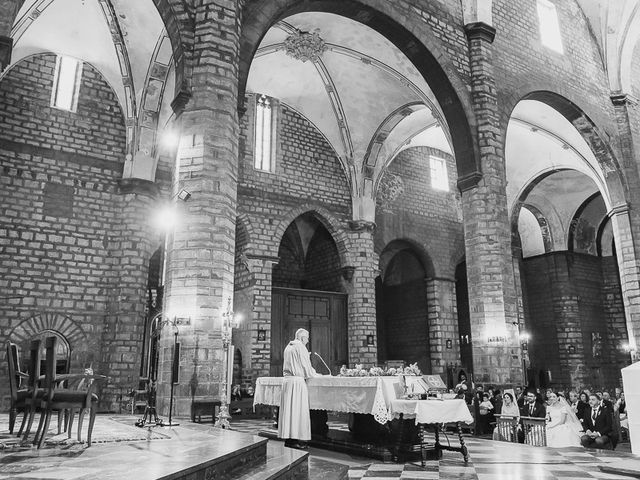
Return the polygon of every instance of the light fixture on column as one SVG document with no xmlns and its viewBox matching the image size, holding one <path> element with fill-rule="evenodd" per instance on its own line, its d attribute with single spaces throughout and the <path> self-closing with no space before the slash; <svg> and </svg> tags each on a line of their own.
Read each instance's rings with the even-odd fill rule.
<svg viewBox="0 0 640 480">
<path fill-rule="evenodd" d="M 528 351 L 528 344 L 530 339 L 530 335 L 528 332 L 524 331 L 519 334 L 522 349 L 524 352 Z"/>
<path fill-rule="evenodd" d="M 233 328 L 236 327 L 240 317 L 235 315 L 232 309 L 231 301 L 231 297 L 229 297 L 226 311 L 222 315 L 222 325 L 221 334 L 223 346 L 223 370 L 221 392 L 221 403 L 219 412 L 214 427 L 226 429 L 230 428 L 229 421 L 231 417 L 229 413 L 227 397 L 228 397 L 228 386 L 229 380 L 228 376 L 229 364 L 229 354 Z"/>
</svg>

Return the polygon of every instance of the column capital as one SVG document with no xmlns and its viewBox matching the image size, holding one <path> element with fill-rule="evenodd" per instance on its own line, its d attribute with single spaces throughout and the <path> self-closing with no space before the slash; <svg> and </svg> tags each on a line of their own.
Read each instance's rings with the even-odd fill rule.
<svg viewBox="0 0 640 480">
<path fill-rule="evenodd" d="M 469 40 L 476 39 L 484 40 L 488 43 L 493 43 L 496 33 L 496 29 L 492 26 L 484 22 L 480 21 L 467 24 L 464 26 L 465 34 Z"/>
<path fill-rule="evenodd" d="M 612 92 L 610 95 L 610 98 L 614 106 L 624 106 L 627 104 L 628 100 L 628 96 L 627 94 L 620 91 L 616 92 Z"/>
<path fill-rule="evenodd" d="M 13 44 L 13 38 L 4 35 L 0 35 L 0 72 L 4 71 L 9 65 L 11 61 L 11 57 Z"/>
<path fill-rule="evenodd" d="M 173 100 L 170 105 L 176 116 L 180 116 L 183 113 L 188 102 L 192 96 L 192 93 L 183 86 L 178 92 Z"/>
<path fill-rule="evenodd" d="M 612 207 L 607 213 L 607 216 L 610 218 L 616 215 L 628 214 L 629 210 L 629 205 L 627 204 L 620 204 L 622 205 L 617 205 Z"/>
<path fill-rule="evenodd" d="M 118 181 L 118 193 L 121 194 L 132 194 L 130 193 L 140 194 L 152 197 L 157 197 L 159 193 L 159 186 L 154 182 L 136 178 L 123 178 Z"/>
<path fill-rule="evenodd" d="M 462 192 L 469 190 L 477 186 L 478 183 L 482 180 L 483 176 L 481 172 L 475 171 L 477 172 L 472 172 L 463 176 L 458 178 L 457 185 L 458 189 Z"/>
<path fill-rule="evenodd" d="M 363 220 L 348 221 L 349 229 L 352 231 L 358 232 L 361 231 L 366 231 L 372 233 L 375 231 L 376 226 L 375 222 Z"/>
</svg>

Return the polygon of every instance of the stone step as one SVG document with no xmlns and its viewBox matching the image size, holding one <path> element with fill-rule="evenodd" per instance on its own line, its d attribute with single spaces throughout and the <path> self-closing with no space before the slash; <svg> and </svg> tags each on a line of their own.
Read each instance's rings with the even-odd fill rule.
<svg viewBox="0 0 640 480">
<path fill-rule="evenodd" d="M 251 469 L 230 478 L 230 480 L 303 480 L 310 479 L 308 458 L 309 454 L 305 451 L 293 449 L 285 447 L 281 442 L 275 442 L 269 441 L 267 448 L 266 461 L 255 465 Z"/>
<path fill-rule="evenodd" d="M 285 447 L 281 441 L 270 441 L 267 446 L 267 462 L 254 466 L 252 470 L 231 478 L 234 480 L 330 480 L 347 480 L 349 466 L 310 456 L 307 452 Z"/>
</svg>

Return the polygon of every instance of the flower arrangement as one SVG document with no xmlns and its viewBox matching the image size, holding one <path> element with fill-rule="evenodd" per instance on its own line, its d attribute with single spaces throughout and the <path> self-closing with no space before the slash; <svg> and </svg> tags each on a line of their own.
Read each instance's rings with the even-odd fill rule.
<svg viewBox="0 0 640 480">
<path fill-rule="evenodd" d="M 362 364 L 356 364 L 354 368 L 350 369 L 343 365 L 340 370 L 339 376 L 348 377 L 388 376 L 403 375 L 415 375 L 417 376 L 422 374 L 416 362 L 415 363 L 403 368 L 384 368 L 376 366 L 372 367 L 369 369 L 364 368 Z"/>
</svg>

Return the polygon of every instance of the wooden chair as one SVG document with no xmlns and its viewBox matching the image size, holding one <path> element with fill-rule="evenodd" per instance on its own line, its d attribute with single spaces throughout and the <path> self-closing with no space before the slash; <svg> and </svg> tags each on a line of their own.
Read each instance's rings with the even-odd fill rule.
<svg viewBox="0 0 640 480">
<path fill-rule="evenodd" d="M 525 443 L 534 446 L 546 446 L 547 442 L 546 435 L 546 422 L 545 418 L 527 417 L 521 417 Z"/>
<path fill-rule="evenodd" d="M 30 432 L 39 402 L 44 394 L 44 390 L 39 387 L 40 375 L 40 357 L 41 339 L 33 339 L 30 344 L 30 360 L 27 384 L 27 389 L 29 392 L 25 400 L 25 409 L 29 411 L 28 416 L 28 422 L 25 429 L 25 424 L 24 420 L 27 419 L 27 415 L 26 410 L 18 436 L 23 435 L 23 441 L 26 441 Z"/>
<path fill-rule="evenodd" d="M 81 441 L 81 433 L 83 420 L 86 410 L 90 410 L 89 426 L 87 440 L 88 446 L 91 446 L 91 437 L 98 405 L 98 396 L 93 393 L 96 384 L 94 380 L 107 378 L 101 375 L 83 374 L 68 374 L 56 375 L 56 337 L 48 337 L 45 341 L 45 354 L 46 360 L 45 365 L 44 386 L 45 392 L 40 404 L 42 411 L 39 427 L 33 442 L 40 448 L 48 431 L 51 416 L 53 411 L 62 412 L 69 410 L 67 426 L 68 439 L 70 437 L 75 411 L 79 410 L 78 431 L 78 441 Z M 59 382 L 77 380 L 84 379 L 87 384 L 87 391 L 58 388 Z"/>
<path fill-rule="evenodd" d="M 24 425 L 27 414 L 26 398 L 30 395 L 29 389 L 25 386 L 28 375 L 20 371 L 19 366 L 19 357 L 17 344 L 8 341 L 6 347 L 8 366 L 9 381 L 10 401 L 9 426 L 9 433 L 13 434 L 16 417 L 18 412 L 23 413 L 22 427 Z"/>
<path fill-rule="evenodd" d="M 505 416 L 498 414 L 495 415 L 496 421 L 496 426 L 500 441 L 517 442 L 517 428 L 519 424 L 518 417 L 510 416 Z"/>
</svg>

